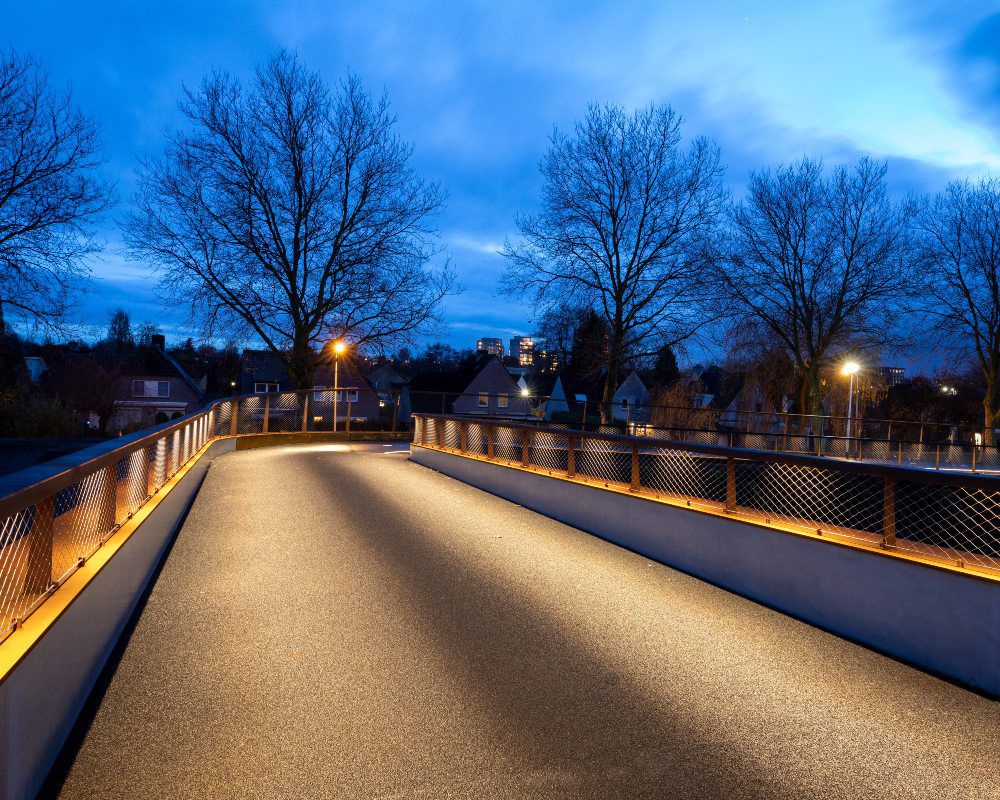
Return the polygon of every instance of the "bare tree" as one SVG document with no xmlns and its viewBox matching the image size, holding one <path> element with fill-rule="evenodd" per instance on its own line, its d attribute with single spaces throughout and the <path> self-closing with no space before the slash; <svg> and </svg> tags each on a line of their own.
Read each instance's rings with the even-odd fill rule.
<svg viewBox="0 0 1000 800">
<path fill-rule="evenodd" d="M 64 317 L 87 274 L 85 258 L 100 248 L 89 229 L 112 202 L 111 186 L 99 173 L 102 160 L 98 126 L 75 106 L 70 90 L 58 91 L 52 88 L 47 75 L 35 58 L 0 52 L 0 319 L 15 320 L 52 329 Z"/>
<path fill-rule="evenodd" d="M 606 416 L 626 358 L 648 357 L 664 344 L 674 345 L 690 337 L 706 320 L 697 304 L 706 285 L 703 279 L 711 257 L 716 226 L 725 198 L 718 147 L 705 138 L 696 138 L 686 150 L 681 145 L 681 117 L 668 106 L 653 106 L 629 113 L 617 106 L 592 106 L 570 135 L 555 130 L 540 168 L 544 182 L 540 212 L 516 219 L 522 239 L 504 244 L 503 254 L 508 262 L 501 286 L 507 293 L 529 296 L 542 311 L 566 302 L 594 308 L 606 322 L 610 334 L 603 392 L 603 412 Z"/>
<path fill-rule="evenodd" d="M 746 198 L 731 208 L 729 232 L 730 250 L 715 272 L 723 297 L 728 298 L 737 325 L 764 326 L 787 351 L 800 378 L 802 410 L 817 416 L 821 413 L 821 373 L 837 355 L 848 349 L 865 350 L 883 345 L 899 331 L 900 321 L 894 311 L 901 306 L 911 278 L 908 248 L 908 206 L 890 201 L 885 186 L 886 164 L 862 157 L 855 165 L 838 167 L 826 178 L 821 163 L 805 158 L 788 166 L 751 174 Z"/>
<path fill-rule="evenodd" d="M 918 222 L 918 229 L 921 235 L 922 294 L 926 299 L 917 308 L 945 338 L 946 342 L 961 349 L 972 350 L 985 382 L 985 393 L 983 401 L 984 425 L 988 443 L 994 440 L 993 431 L 1000 419 L 1000 179 L 985 178 L 974 184 L 966 181 L 951 183 L 944 192 L 922 202 Z"/>
<path fill-rule="evenodd" d="M 377 349 L 418 332 L 437 320 L 441 300 L 453 284 L 450 269 L 429 270 L 426 263 L 437 252 L 430 220 L 444 202 L 438 186 L 421 181 L 409 163 L 412 148 L 398 138 L 386 98 L 372 99 L 352 73 L 332 93 L 317 74 L 307 71 L 295 56 L 282 51 L 257 70 L 249 87 L 218 71 L 206 78 L 198 91 L 187 91 L 180 106 L 191 130 L 170 134 L 164 158 L 142 164 L 135 207 L 125 234 L 131 252 L 160 266 L 170 295 L 186 300 L 209 333 L 220 328 L 258 339 L 286 359 L 291 376 L 302 387 L 309 387 L 325 341 L 343 335 L 355 345 Z"/>
</svg>

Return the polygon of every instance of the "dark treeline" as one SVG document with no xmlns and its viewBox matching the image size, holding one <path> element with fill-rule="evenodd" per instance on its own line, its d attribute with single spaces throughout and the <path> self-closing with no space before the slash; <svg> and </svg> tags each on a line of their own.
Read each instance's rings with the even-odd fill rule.
<svg viewBox="0 0 1000 800">
<path fill-rule="evenodd" d="M 678 372 L 676 355 L 699 351 L 721 352 L 719 368 L 753 377 L 770 406 L 812 415 L 835 411 L 843 391 L 838 366 L 849 357 L 867 366 L 859 381 L 885 415 L 929 408 L 924 384 L 911 380 L 908 390 L 879 388 L 876 367 L 919 345 L 952 367 L 948 387 L 979 404 L 977 413 L 989 439 L 1000 415 L 1000 182 L 988 177 L 951 183 L 932 195 L 892 198 L 886 187 L 887 163 L 867 156 L 829 168 L 809 156 L 753 171 L 738 199 L 726 191 L 724 156 L 712 139 L 687 132 L 681 115 L 670 106 L 654 104 L 633 110 L 614 105 L 592 105 L 569 130 L 554 130 L 541 160 L 542 190 L 534 209 L 515 218 L 518 236 L 505 242 L 502 292 L 529 300 L 546 357 L 578 384 L 596 385 L 606 417 L 614 391 L 630 369 L 639 369 L 662 396 L 683 405 L 698 388 Z M 443 258 L 436 223 L 445 192 L 413 168 L 413 146 L 399 137 L 389 100 L 369 93 L 354 73 L 330 85 L 292 54 L 281 50 L 244 81 L 218 69 L 180 95 L 180 127 L 167 132 L 160 156 L 143 159 L 122 231 L 130 255 L 160 277 L 163 300 L 187 307 L 200 342 L 260 342 L 283 359 L 296 384 L 308 388 L 330 342 L 341 337 L 368 359 L 389 357 L 412 373 L 467 357 L 438 344 L 414 355 L 416 343 L 434 336 L 442 320 L 442 301 L 454 289 L 454 272 Z M 32 338 L 59 335 L 88 274 L 87 259 L 100 250 L 93 228 L 117 198 L 104 173 L 100 129 L 32 58 L 9 52 L 0 55 L 0 333 L 4 339 L 3 386 L 17 386 L 13 358 L 47 351 L 14 333 L 23 330 Z M 213 393 L 224 392 L 236 349 L 191 341 L 169 352 Z M 92 351 L 148 346 L 140 330 L 129 342 L 119 318 Z M 934 403 L 955 404 L 951 390 Z"/>
</svg>

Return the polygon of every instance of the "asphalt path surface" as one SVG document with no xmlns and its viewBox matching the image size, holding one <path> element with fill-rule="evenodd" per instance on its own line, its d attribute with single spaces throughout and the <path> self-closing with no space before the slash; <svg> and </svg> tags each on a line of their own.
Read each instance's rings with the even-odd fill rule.
<svg viewBox="0 0 1000 800">
<path fill-rule="evenodd" d="M 243 451 L 216 459 L 82 736 L 67 752 L 47 791 L 66 798 L 697 798 L 1000 798 L 1000 704 L 422 467 L 394 448 L 341 449 L 318 445 Z"/>
</svg>

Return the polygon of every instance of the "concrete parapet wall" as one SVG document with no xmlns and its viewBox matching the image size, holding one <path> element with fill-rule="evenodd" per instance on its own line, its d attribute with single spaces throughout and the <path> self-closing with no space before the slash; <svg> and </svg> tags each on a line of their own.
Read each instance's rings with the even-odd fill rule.
<svg viewBox="0 0 1000 800">
<path fill-rule="evenodd" d="M 80 570 L 78 591 L 68 584 L 57 591 L 73 595 L 15 665 L 0 678 L 0 800 L 33 797 L 39 789 L 136 606 L 180 526 L 213 457 L 235 449 L 235 439 L 221 439 L 210 444 L 200 458 L 188 466 L 175 485 L 151 509 L 105 562 L 100 550 L 91 560 L 100 565 L 92 575 L 85 574 L 86 566 Z M 28 623 L 38 625 L 50 604 L 57 605 L 53 597 L 29 618 Z M 18 630 L 4 645 L 23 633 Z"/>
<path fill-rule="evenodd" d="M 799 536 L 772 528 L 571 481 L 413 445 L 412 460 L 514 502 L 899 659 L 1000 697 L 1000 582 L 819 539 Z"/>
</svg>

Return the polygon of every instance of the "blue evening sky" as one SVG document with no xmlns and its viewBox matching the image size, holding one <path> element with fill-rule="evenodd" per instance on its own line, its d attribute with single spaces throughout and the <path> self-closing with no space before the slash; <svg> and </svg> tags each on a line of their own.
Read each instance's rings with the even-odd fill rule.
<svg viewBox="0 0 1000 800">
<path fill-rule="evenodd" d="M 450 200 L 440 223 L 442 237 L 466 291 L 447 302 L 448 342 L 471 347 L 477 337 L 531 332 L 530 309 L 495 296 L 502 260 L 494 251 L 513 230 L 513 214 L 533 208 L 539 188 L 537 165 L 553 125 L 570 126 L 591 101 L 625 103 L 669 102 L 686 117 L 686 132 L 716 137 L 723 149 L 730 184 L 737 193 L 751 169 L 811 154 L 833 163 L 865 153 L 888 158 L 894 191 L 937 190 L 952 176 L 977 175 L 1000 168 L 1000 3 L 932 3 L 861 0 L 833 2 L 520 2 L 225 2 L 2 2 L 0 6 L 0 43 L 41 57 L 57 84 L 72 83 L 79 103 L 101 121 L 124 212 L 133 188 L 136 157 L 161 151 L 163 129 L 179 123 L 175 105 L 183 84 L 194 86 L 214 66 L 244 77 L 279 46 L 290 47 L 331 83 L 353 68 L 373 92 L 387 91 L 421 172 L 444 185 Z M 93 262 L 94 287 L 82 310 L 82 323 L 103 328 L 109 308 L 122 305 L 136 322 L 156 320 L 173 340 L 188 333 L 182 313 L 156 302 L 156 275 L 123 257 L 114 224 L 107 224 L 107 250 Z"/>
</svg>

